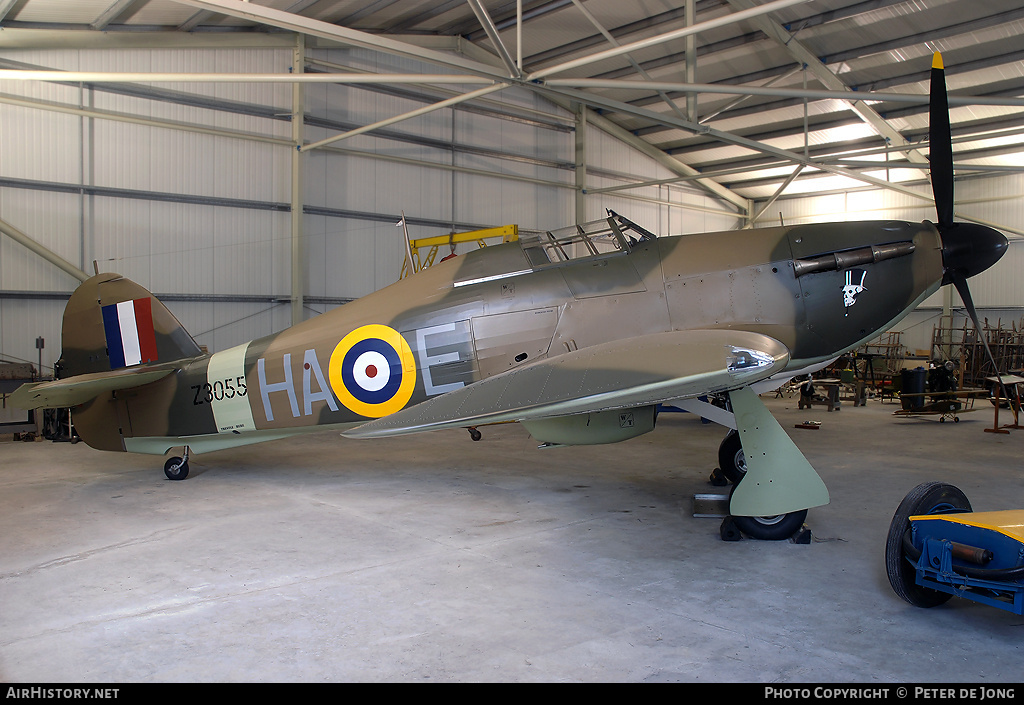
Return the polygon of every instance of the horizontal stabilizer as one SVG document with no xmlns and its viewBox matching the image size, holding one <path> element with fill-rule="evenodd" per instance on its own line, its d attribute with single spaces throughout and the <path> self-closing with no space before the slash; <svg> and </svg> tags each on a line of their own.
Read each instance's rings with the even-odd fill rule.
<svg viewBox="0 0 1024 705">
<path fill-rule="evenodd" d="M 137 387 L 159 380 L 174 372 L 177 368 L 171 364 L 162 366 L 145 368 L 126 368 L 108 372 L 91 373 L 45 382 L 24 384 L 11 395 L 10 402 L 14 407 L 24 409 L 72 407 L 86 402 L 104 393 Z"/>
<path fill-rule="evenodd" d="M 654 404 L 664 401 L 743 387 L 780 371 L 789 361 L 789 351 L 778 340 L 756 333 L 728 330 L 692 330 L 665 332 L 591 346 L 507 371 L 346 431 L 343 435 L 355 438 L 391 436 L 443 428 L 462 427 L 507 421 L 543 418 Z"/>
</svg>

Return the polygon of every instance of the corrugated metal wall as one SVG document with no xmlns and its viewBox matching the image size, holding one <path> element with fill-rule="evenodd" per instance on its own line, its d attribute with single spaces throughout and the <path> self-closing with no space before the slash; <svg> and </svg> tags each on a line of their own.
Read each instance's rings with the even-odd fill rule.
<svg viewBox="0 0 1024 705">
<path fill-rule="evenodd" d="M 89 87 L 9 82 L 4 91 L 28 99 L 277 138 L 272 142 L 92 118 L 0 103 L 0 217 L 85 271 L 118 271 L 159 294 L 171 294 L 167 303 L 199 343 L 215 351 L 279 330 L 290 324 L 290 283 L 291 85 L 240 83 L 155 84 L 133 94 L 125 86 Z M 412 238 L 515 222 L 525 228 L 560 227 L 572 221 L 572 131 L 470 111 L 445 109 L 303 155 L 305 284 L 309 315 L 388 285 L 398 278 L 404 254 L 402 231 L 394 226 L 404 209 Z M 53 297 L 78 285 L 75 279 L 6 237 L 0 237 L 0 350 L 5 358 L 36 360 L 35 337 L 45 337 L 44 367 L 59 355 L 59 330 L 64 301 Z M 68 70 L 111 71 L 284 73 L 292 67 L 292 49 L 9 51 L 0 57 L 27 66 Z M 353 87 L 309 83 L 304 89 L 307 142 L 424 106 L 424 99 Z M 376 71 L 424 70 L 412 62 L 341 49 L 309 52 L 309 56 Z M 528 92 L 491 98 L 499 112 L 502 103 L 548 112 L 557 111 Z M 31 300 L 19 292 L 41 292 Z"/>
<path fill-rule="evenodd" d="M 157 293 L 173 295 L 167 303 L 200 343 L 215 352 L 288 326 L 290 279 L 291 85 L 248 83 L 157 84 L 132 92 L 129 87 L 7 82 L 2 92 L 24 98 L 247 134 L 236 137 L 66 114 L 0 102 L 0 217 L 84 270 L 118 271 Z M 512 223 L 526 229 L 554 229 L 574 222 L 577 202 L 574 165 L 577 145 L 572 116 L 526 90 L 508 89 L 468 106 L 445 109 L 303 154 L 305 294 L 310 315 L 395 282 L 405 253 L 398 217 L 405 210 L 413 238 Z M 44 367 L 58 357 L 60 320 L 64 301 L 55 295 L 70 292 L 78 281 L 4 236 L 0 238 L 0 352 L 5 358 L 36 360 L 35 337 L 45 337 Z M 161 49 L 0 51 L 0 58 L 42 68 L 103 71 L 288 72 L 292 63 L 292 49 Z M 585 219 L 597 219 L 610 207 L 658 234 L 728 230 L 741 224 L 730 207 L 691 184 L 672 184 L 583 196 Z M 424 90 L 309 84 L 304 87 L 305 140 L 313 141 L 418 108 L 445 96 L 423 97 Z M 772 207 L 788 221 L 874 218 L 925 219 L 933 216 L 929 205 L 900 195 L 871 191 L 781 201 Z M 588 190 L 674 176 L 666 167 L 591 125 L 584 134 Z M 958 183 L 961 210 L 993 222 L 1024 228 L 1023 176 Z M 979 307 L 1019 307 L 1024 301 L 1017 277 L 1024 249 L 1014 243 L 1003 262 L 972 284 Z M 385 72 L 424 70 L 411 61 L 352 49 L 318 49 L 307 56 L 357 69 Z M 31 299 L 19 292 L 42 292 Z"/>
<path fill-rule="evenodd" d="M 290 153 L 287 146 L 7 105 L 0 105 L 0 217 L 90 274 L 95 270 L 119 272 L 157 293 L 278 297 L 289 290 L 289 214 L 269 209 L 270 204 L 289 201 Z M 289 111 L 291 88 L 275 84 L 158 84 L 153 95 L 132 97 L 113 85 L 112 90 L 41 83 L 6 82 L 4 92 L 79 107 L 284 138 L 290 134 L 288 122 L 173 100 L 173 92 Z M 3 58 L 53 69 L 96 71 L 224 71 L 279 72 L 291 65 L 290 50 L 209 50 L 187 51 L 137 49 L 112 51 L 24 51 L 4 53 Z M 168 304 L 201 344 L 218 350 L 287 324 L 288 313 L 269 303 L 172 301 Z M 35 360 L 34 340 L 38 334 L 46 337 L 45 367 L 58 356 L 62 300 L 29 301 L 8 295 L 0 301 L 0 350 L 5 358 Z M 0 236 L 0 291 L 71 292 L 78 281 L 9 239 Z M 193 197 L 251 202 L 248 208 L 187 201 Z M 93 189 L 118 190 L 114 196 Z"/>
<path fill-rule="evenodd" d="M 587 219 L 603 218 L 605 207 L 618 212 L 659 235 L 675 235 L 692 232 L 722 231 L 739 227 L 740 223 L 727 205 L 691 185 L 674 184 L 644 187 L 587 196 L 586 205 Z M 636 181 L 653 181 L 679 178 L 675 174 L 646 155 L 601 130 L 591 126 L 587 129 L 585 149 L 587 157 L 587 185 L 590 190 L 619 186 Z"/>
</svg>

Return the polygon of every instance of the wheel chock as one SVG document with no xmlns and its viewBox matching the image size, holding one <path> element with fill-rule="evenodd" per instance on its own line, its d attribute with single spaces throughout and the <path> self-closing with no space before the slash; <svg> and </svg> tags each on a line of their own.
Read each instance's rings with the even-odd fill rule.
<svg viewBox="0 0 1024 705">
<path fill-rule="evenodd" d="M 742 538 L 742 534 L 735 524 L 731 516 L 726 516 L 720 527 L 720 536 L 723 541 L 740 541 Z"/>
<path fill-rule="evenodd" d="M 810 529 L 804 524 L 790 539 L 791 543 L 802 545 L 807 545 L 811 543 L 812 534 Z"/>
</svg>

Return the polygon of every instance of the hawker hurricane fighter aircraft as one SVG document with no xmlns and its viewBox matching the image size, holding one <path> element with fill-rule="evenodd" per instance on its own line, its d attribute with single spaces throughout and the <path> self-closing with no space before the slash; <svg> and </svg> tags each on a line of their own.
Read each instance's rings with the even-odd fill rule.
<svg viewBox="0 0 1024 705">
<path fill-rule="evenodd" d="M 658 403 L 686 404 L 711 393 L 727 399 L 730 409 L 722 422 L 735 428 L 746 471 L 730 498 L 733 517 L 787 517 L 801 523 L 807 509 L 829 502 L 824 483 L 758 398 L 758 394 L 822 367 L 890 327 L 946 282 L 956 286 L 973 316 L 966 279 L 995 263 L 1008 245 L 1003 235 L 985 226 L 953 222 L 953 169 L 942 66 L 933 71 L 931 166 L 939 222 L 848 222 L 658 237 L 613 211 L 603 220 L 530 236 L 443 261 L 370 295 L 271 336 L 206 356 L 165 306 L 142 287 L 115 274 L 100 274 L 83 283 L 70 299 L 64 317 L 59 380 L 21 387 L 13 400 L 19 407 L 71 407 L 77 433 L 93 448 L 159 454 L 183 445 L 186 455 L 169 459 L 164 470 L 172 480 L 186 477 L 188 451 L 206 452 L 335 427 L 354 439 L 517 421 L 541 443 L 556 445 L 611 443 L 652 431 Z"/>
</svg>

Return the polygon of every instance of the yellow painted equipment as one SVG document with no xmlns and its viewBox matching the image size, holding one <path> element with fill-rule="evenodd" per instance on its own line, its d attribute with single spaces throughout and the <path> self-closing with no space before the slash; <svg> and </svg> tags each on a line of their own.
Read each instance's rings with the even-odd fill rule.
<svg viewBox="0 0 1024 705">
<path fill-rule="evenodd" d="M 476 242 L 480 248 L 487 246 L 487 240 L 501 238 L 501 242 L 506 243 L 518 240 L 519 226 L 515 224 L 440 236 L 408 240 L 413 261 L 412 271 L 409 270 L 409 254 L 404 258 L 401 271 L 400 278 L 405 278 L 410 274 L 432 265 L 441 246 L 448 245 L 454 253 L 455 245 Z M 421 258 L 420 249 L 427 249 L 426 255 Z"/>
<path fill-rule="evenodd" d="M 973 512 L 969 501 L 959 489 L 946 483 L 933 482 L 920 484 L 904 498 L 892 521 L 886 545 L 886 566 L 891 585 L 896 593 L 910 604 L 921 607 L 935 607 L 956 596 L 987 604 L 1020 615 L 1024 614 L 1024 510 Z"/>
</svg>

